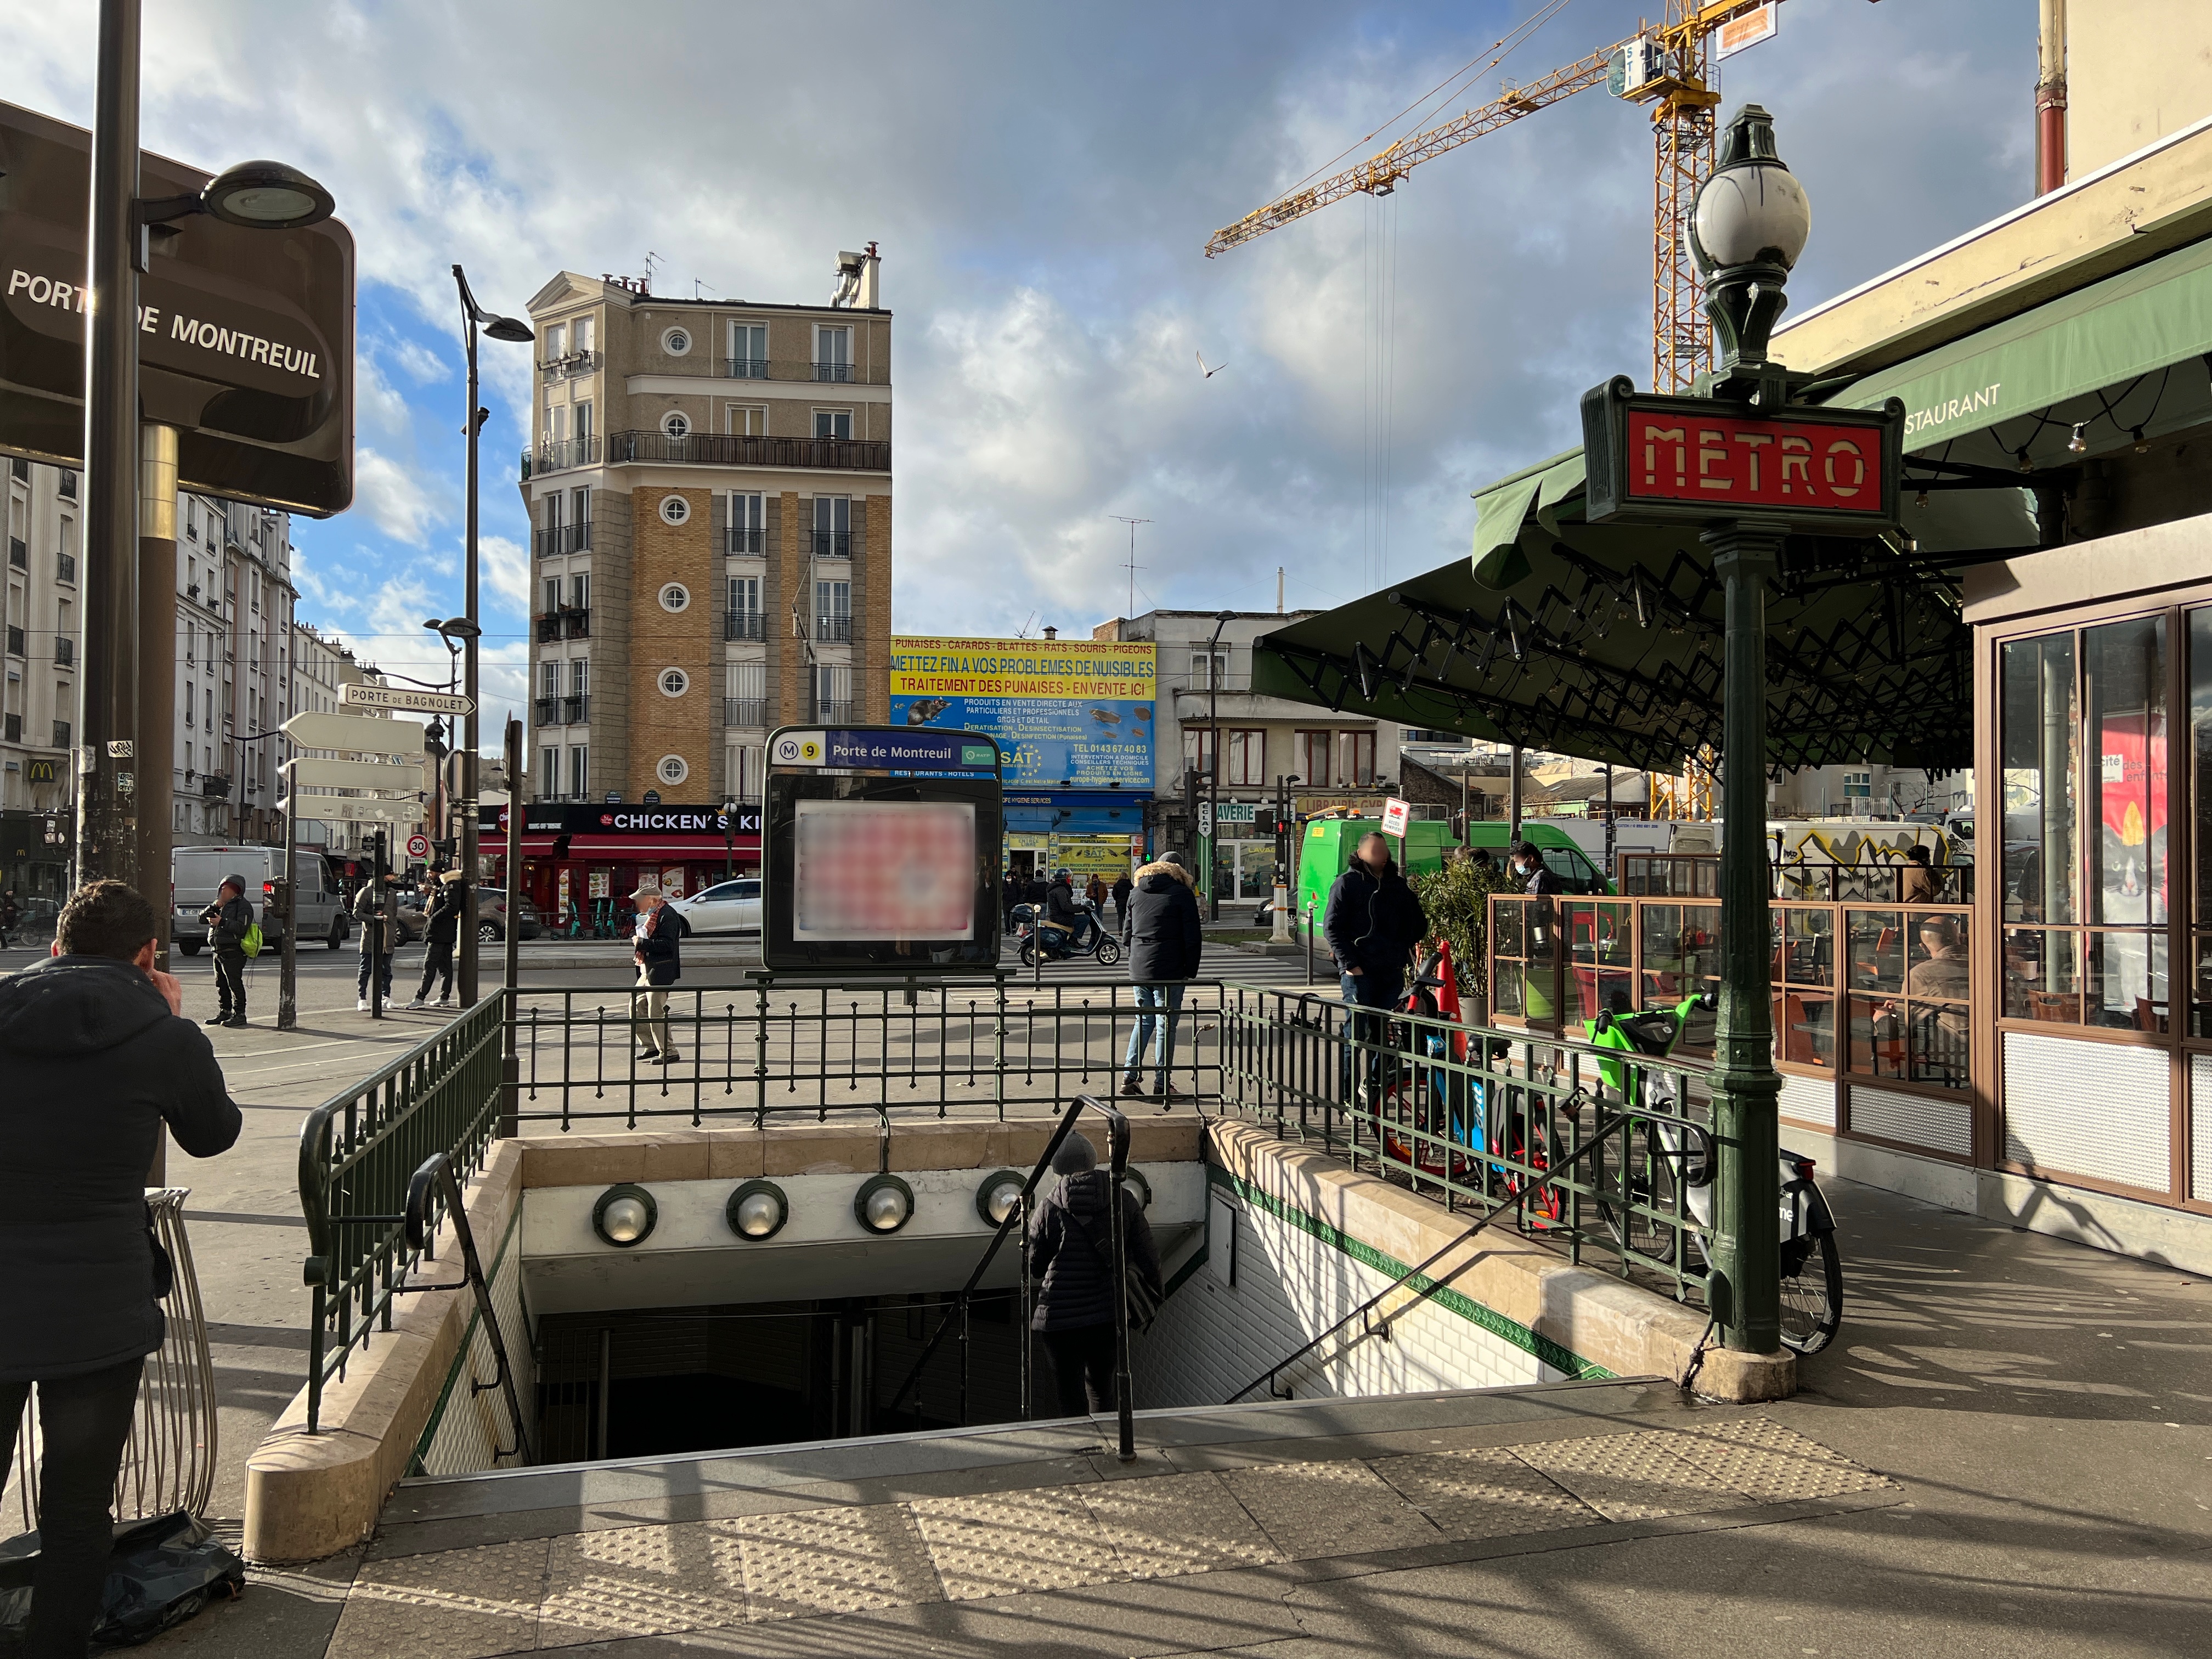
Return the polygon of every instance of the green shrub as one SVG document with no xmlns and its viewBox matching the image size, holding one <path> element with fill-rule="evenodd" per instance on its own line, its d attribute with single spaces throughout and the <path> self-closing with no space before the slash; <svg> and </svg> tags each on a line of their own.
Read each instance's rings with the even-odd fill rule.
<svg viewBox="0 0 2212 1659">
<path fill-rule="evenodd" d="M 1483 865 L 1467 860 L 1448 860 L 1439 869 L 1416 875 L 1412 883 L 1427 916 L 1431 935 L 1440 935 L 1449 942 L 1462 994 L 1486 994 L 1486 939 L 1487 896 L 1492 892 L 1517 890 L 1520 885 L 1501 865 Z"/>
</svg>

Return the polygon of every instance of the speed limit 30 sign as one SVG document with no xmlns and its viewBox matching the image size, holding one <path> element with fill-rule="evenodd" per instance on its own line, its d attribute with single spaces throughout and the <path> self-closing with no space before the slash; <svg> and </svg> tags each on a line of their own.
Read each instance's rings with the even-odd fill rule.
<svg viewBox="0 0 2212 1659">
<path fill-rule="evenodd" d="M 410 836 L 406 844 L 406 850 L 409 857 L 417 859 L 427 858 L 431 848 L 428 837 L 421 833 Z"/>
</svg>

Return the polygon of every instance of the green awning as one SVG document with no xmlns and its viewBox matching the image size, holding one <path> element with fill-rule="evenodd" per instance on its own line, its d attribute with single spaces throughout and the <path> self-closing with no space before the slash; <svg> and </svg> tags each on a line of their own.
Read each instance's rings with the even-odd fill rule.
<svg viewBox="0 0 2212 1659">
<path fill-rule="evenodd" d="M 2022 448 L 2033 465 L 2061 466 L 2081 458 L 2067 447 L 2079 422 L 2089 457 L 2133 443 L 2136 431 L 2150 439 L 2212 419 L 2212 381 L 2202 360 L 2212 349 L 2212 242 L 2207 240 L 2097 283 L 1855 383 L 1833 399 L 1839 405 L 1870 409 L 1895 396 L 1907 407 L 1906 450 L 1984 465 L 2018 465 Z"/>
</svg>

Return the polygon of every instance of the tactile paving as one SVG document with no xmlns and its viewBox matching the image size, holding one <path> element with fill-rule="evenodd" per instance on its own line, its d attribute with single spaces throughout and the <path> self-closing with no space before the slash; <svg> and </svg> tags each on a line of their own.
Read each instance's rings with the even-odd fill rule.
<svg viewBox="0 0 2212 1659">
<path fill-rule="evenodd" d="M 1224 1472 L 1220 1478 L 1287 1558 L 1295 1559 L 1395 1550 L 1441 1541 L 1443 1534 L 1401 1495 L 1361 1462 L 1340 1461 L 1294 1463 Z"/>
<path fill-rule="evenodd" d="M 1753 1417 L 1677 1431 L 1676 1449 L 1682 1455 L 1753 1503 L 1784 1503 L 1871 1491 L 1901 1489 L 1896 1482 L 1852 1462 L 1806 1437 L 1767 1419 Z"/>
<path fill-rule="evenodd" d="M 355 1579 L 332 1638 L 332 1652 L 367 1655 L 405 1655 L 410 1659 L 478 1659 L 535 1645 L 549 1546 L 543 1539 L 366 1562 Z"/>
<path fill-rule="evenodd" d="M 540 1623 L 540 1645 L 555 1646 L 743 1624 L 748 1614 L 739 1565 L 716 1552 L 710 1522 L 686 1522 L 598 1530 L 554 1540 Z"/>
<path fill-rule="evenodd" d="M 1521 1445 L 1514 1449 L 1516 1455 L 1611 1521 L 1636 1521 L 1741 1507 L 1747 1502 L 1742 1494 L 1705 1470 L 1677 1447 L 1678 1434 L 1658 1431 L 1586 1437 Z"/>
<path fill-rule="evenodd" d="M 1139 1578 L 1166 1577 L 1282 1560 L 1282 1553 L 1214 1473 L 1199 1473 L 1103 1482 L 1078 1489 L 1094 1520 L 1099 1537 L 1113 1547 L 1127 1575 Z"/>
<path fill-rule="evenodd" d="M 969 1600 L 1036 1590 L 1076 1588 L 1127 1577 L 1113 1547 L 1099 1536 L 1082 1498 L 1068 1487 L 1056 1487 L 966 1498 L 916 1500 L 910 1506 L 950 1600 Z"/>
<path fill-rule="evenodd" d="M 1369 1467 L 1421 1510 L 1445 1538 L 1458 1540 L 1495 1537 L 1603 1523 L 1605 1517 L 1505 1449 L 1473 1449 L 1373 1460 Z"/>
<path fill-rule="evenodd" d="M 938 1574 L 913 1514 L 902 1504 L 850 1508 L 826 1507 L 750 1516 L 715 1524 L 722 1546 L 738 1553 L 750 1618 L 757 1620 L 857 1612 L 944 1600 Z"/>
</svg>

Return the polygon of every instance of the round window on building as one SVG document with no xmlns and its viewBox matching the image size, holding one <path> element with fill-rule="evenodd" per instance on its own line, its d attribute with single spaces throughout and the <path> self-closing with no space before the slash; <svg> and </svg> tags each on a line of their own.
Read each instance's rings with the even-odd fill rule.
<svg viewBox="0 0 2212 1659">
<path fill-rule="evenodd" d="M 671 786 L 681 785 L 687 780 L 689 772 L 688 763 L 680 756 L 672 754 L 662 757 L 656 766 L 656 776 L 660 782 Z"/>
<path fill-rule="evenodd" d="M 663 609 L 672 613 L 680 613 L 688 608 L 691 597 L 686 586 L 680 583 L 672 582 L 665 585 L 659 591 L 659 600 Z"/>
<path fill-rule="evenodd" d="M 658 679 L 659 689 L 663 695 L 672 699 L 682 696 L 689 689 L 688 673 L 681 668 L 671 667 L 662 672 Z"/>
<path fill-rule="evenodd" d="M 691 428 L 688 416 L 680 410 L 671 410 L 665 415 L 661 423 L 664 433 L 672 438 L 681 439 L 689 436 Z"/>
<path fill-rule="evenodd" d="M 686 499 L 679 495 L 670 495 L 663 498 L 659 506 L 659 515 L 665 523 L 672 526 L 681 526 L 687 522 L 691 510 Z"/>
<path fill-rule="evenodd" d="M 674 327 L 665 331 L 660 339 L 664 350 L 669 356 L 680 357 L 688 354 L 691 345 L 691 340 L 687 329 Z"/>
</svg>

